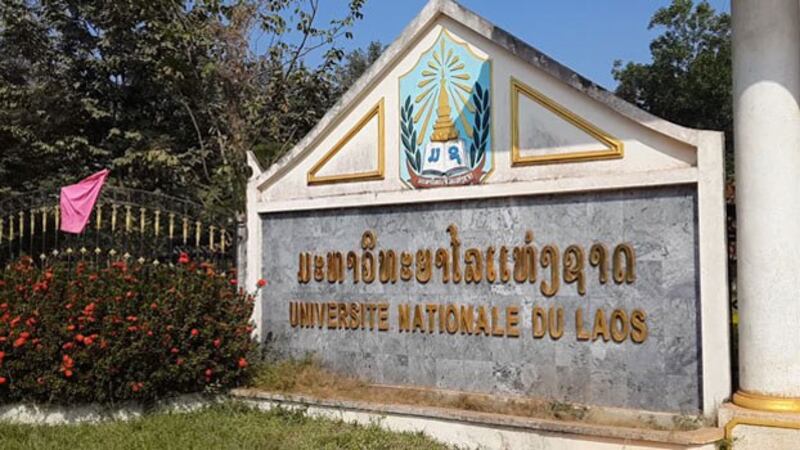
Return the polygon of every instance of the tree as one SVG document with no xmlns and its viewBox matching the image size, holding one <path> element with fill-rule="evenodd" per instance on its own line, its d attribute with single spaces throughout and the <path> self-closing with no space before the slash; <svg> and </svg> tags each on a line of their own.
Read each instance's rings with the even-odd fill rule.
<svg viewBox="0 0 800 450">
<path fill-rule="evenodd" d="M 650 45 L 652 62 L 646 64 L 629 62 L 623 66 L 622 61 L 616 61 L 612 72 L 614 77 L 619 83 L 615 93 L 630 102 L 656 115 L 685 126 L 724 131 L 726 136 L 726 163 L 728 176 L 733 177 L 731 31 L 731 19 L 729 14 L 717 12 L 704 0 L 695 5 L 692 0 L 673 0 L 672 4 L 656 11 L 648 28 L 663 28 L 663 32 Z"/>
<path fill-rule="evenodd" d="M 344 59 L 345 63 L 339 66 L 336 71 L 336 76 L 338 91 L 343 93 L 357 81 L 361 76 L 381 55 L 385 49 L 384 45 L 377 41 L 372 41 L 364 49 L 356 49 L 347 54 Z"/>
<path fill-rule="evenodd" d="M 725 191 L 727 214 L 728 267 L 732 308 L 736 308 L 736 237 L 733 141 L 732 92 L 731 21 L 730 14 L 717 12 L 704 0 L 695 5 L 692 0 L 674 0 L 670 6 L 657 10 L 650 22 L 649 28 L 661 27 L 665 31 L 650 44 L 652 63 L 646 64 L 628 62 L 624 67 L 620 61 L 616 61 L 612 73 L 619 84 L 616 90 L 617 95 L 658 116 L 689 127 L 724 131 L 726 172 L 728 177 Z"/>
<path fill-rule="evenodd" d="M 0 14 L 0 195 L 58 186 L 105 166 L 112 169 L 112 183 L 186 197 L 204 203 L 209 209 L 231 212 L 243 210 L 247 150 L 274 147 L 273 154 L 305 135 L 337 97 L 333 73 L 344 54 L 337 42 L 350 37 L 349 27 L 360 18 L 364 0 L 349 0 L 342 16 L 319 26 L 319 0 L 128 0 L 120 3 L 91 0 L 4 0 Z M 322 53 L 321 63 L 309 68 L 306 57 L 316 52 Z M 269 44 L 257 51 L 250 41 L 256 33 Z"/>
<path fill-rule="evenodd" d="M 355 82 L 382 54 L 384 47 L 380 42 L 373 41 L 365 49 L 355 49 L 343 56 L 341 62 L 325 65 L 313 71 L 301 64 L 292 74 L 292 89 L 275 92 L 271 90 L 264 92 L 271 100 L 279 96 L 283 102 L 265 101 L 260 112 L 262 118 L 263 130 L 267 130 L 252 149 L 263 166 L 269 165 L 281 156 L 310 131 L 322 117 Z M 269 71 L 281 72 L 280 64 L 268 63 Z M 268 86 L 266 79 L 263 84 Z"/>
</svg>

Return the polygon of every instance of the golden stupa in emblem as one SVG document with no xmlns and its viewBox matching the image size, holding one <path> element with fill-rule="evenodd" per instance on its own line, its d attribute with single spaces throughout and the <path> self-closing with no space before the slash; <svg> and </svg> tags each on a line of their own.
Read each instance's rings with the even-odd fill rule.
<svg viewBox="0 0 800 450">
<path fill-rule="evenodd" d="M 430 142 L 426 145 L 422 161 L 422 172 L 427 175 L 448 176 L 456 175 L 469 170 L 465 146 L 451 117 L 450 101 L 448 95 L 447 82 L 443 74 L 439 82 L 439 88 L 436 112 L 436 120 L 433 125 L 433 130 L 430 138 Z"/>
<path fill-rule="evenodd" d="M 444 74 L 442 74 L 438 96 L 437 117 L 436 121 L 433 126 L 433 131 L 431 137 L 431 141 L 436 142 L 445 142 L 458 139 L 458 132 L 451 117 L 451 112 Z"/>
</svg>

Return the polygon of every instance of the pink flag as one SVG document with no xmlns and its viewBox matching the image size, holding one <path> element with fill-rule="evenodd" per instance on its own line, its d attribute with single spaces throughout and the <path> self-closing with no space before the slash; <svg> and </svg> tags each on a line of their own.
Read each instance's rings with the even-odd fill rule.
<svg viewBox="0 0 800 450">
<path fill-rule="evenodd" d="M 75 184 L 67 186 L 61 188 L 60 197 L 60 209 L 61 223 L 60 228 L 63 232 L 79 234 L 83 231 L 90 217 L 92 210 L 110 171 L 106 169 L 99 172 L 95 173 Z"/>
</svg>

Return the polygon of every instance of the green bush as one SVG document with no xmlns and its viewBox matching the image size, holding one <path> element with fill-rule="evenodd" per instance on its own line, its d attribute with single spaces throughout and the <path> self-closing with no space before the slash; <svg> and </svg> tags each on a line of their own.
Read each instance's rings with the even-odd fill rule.
<svg viewBox="0 0 800 450">
<path fill-rule="evenodd" d="M 129 265 L 120 261 L 98 270 L 84 263 L 62 264 L 40 267 L 23 258 L 0 272 L 0 402 L 26 401 L 68 404 L 92 402 L 107 403 L 126 400 L 146 402 L 176 394 L 214 391 L 239 384 L 249 376 L 249 366 L 255 352 L 250 321 L 254 298 L 236 286 L 235 273 L 218 272 L 212 265 L 191 263 L 183 254 L 178 265 Z"/>
</svg>

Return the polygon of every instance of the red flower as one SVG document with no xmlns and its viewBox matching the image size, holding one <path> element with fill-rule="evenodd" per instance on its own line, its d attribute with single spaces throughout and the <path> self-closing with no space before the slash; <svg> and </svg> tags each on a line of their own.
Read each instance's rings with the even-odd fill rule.
<svg viewBox="0 0 800 450">
<path fill-rule="evenodd" d="M 93 314 L 96 307 L 96 304 L 94 303 L 89 303 L 83 310 L 83 314 L 87 316 L 91 316 Z"/>
<path fill-rule="evenodd" d="M 238 367 L 244 369 L 242 368 L 246 368 L 248 365 L 248 361 L 243 357 L 238 360 Z"/>
<path fill-rule="evenodd" d="M 46 384 L 45 383 L 45 381 L 43 377 L 38 377 L 37 380 L 37 384 L 42 385 Z"/>
<path fill-rule="evenodd" d="M 210 378 L 213 374 L 213 373 L 212 369 L 209 368 L 205 370 L 205 376 L 206 378 Z"/>
<path fill-rule="evenodd" d="M 152 310 L 156 310 L 158 309 L 158 305 L 154 302 L 155 303 L 151 303 L 150 307 Z"/>
<path fill-rule="evenodd" d="M 74 346 L 75 345 L 71 342 L 67 342 L 69 343 L 65 343 L 62 347 L 62 349 L 67 350 L 71 350 Z"/>
<path fill-rule="evenodd" d="M 80 343 L 84 341 L 84 336 L 81 334 L 77 334 L 74 338 L 74 340 Z"/>
<path fill-rule="evenodd" d="M 213 345 L 215 348 L 219 348 L 221 345 L 221 339 L 218 338 L 213 341 Z"/>
<path fill-rule="evenodd" d="M 131 383 L 131 388 L 133 392 L 139 392 L 142 388 L 144 384 L 143 382 L 135 382 Z"/>
<path fill-rule="evenodd" d="M 196 329 L 192 329 L 191 332 L 190 331 L 192 337 L 195 337 L 199 335 L 199 331 Z"/>
<path fill-rule="evenodd" d="M 27 339 L 20 337 L 14 341 L 13 347 L 16 348 L 18 348 L 24 345 L 27 341 Z"/>
<path fill-rule="evenodd" d="M 180 366 L 184 363 L 184 359 L 182 358 L 177 358 L 176 363 L 176 365 Z"/>
<path fill-rule="evenodd" d="M 238 283 L 237 279 L 232 279 L 231 278 L 230 283 L 232 286 L 236 286 Z"/>
<path fill-rule="evenodd" d="M 0 385 L 4 385 L 7 381 L 7 378 L 5 377 L 0 377 Z"/>
<path fill-rule="evenodd" d="M 179 256 L 178 263 L 183 264 L 188 264 L 190 261 L 189 255 L 185 252 L 181 252 Z"/>
<path fill-rule="evenodd" d="M 180 351 L 178 349 L 173 347 L 173 349 L 172 347 L 170 351 L 172 354 L 176 354 Z"/>
<path fill-rule="evenodd" d="M 89 346 L 93 343 L 93 339 L 90 337 L 86 337 L 83 342 L 85 344 L 83 345 Z"/>
<path fill-rule="evenodd" d="M 257 287 L 260 288 L 261 288 L 267 285 L 267 281 L 264 279 L 259 279 L 257 282 Z"/>
<path fill-rule="evenodd" d="M 33 291 L 36 293 L 38 292 L 47 291 L 49 287 L 48 283 L 45 281 L 40 282 L 34 283 L 33 287 Z"/>
<path fill-rule="evenodd" d="M 67 331 L 74 331 L 75 329 L 75 325 L 71 324 L 67 326 Z"/>
<path fill-rule="evenodd" d="M 74 365 L 74 360 L 68 355 L 63 355 L 61 368 L 59 370 L 63 372 L 64 376 L 68 378 L 73 375 L 72 369 Z"/>
<path fill-rule="evenodd" d="M 1 351 L 0 352 L 0 363 L 2 362 L 5 356 L 5 352 Z"/>
</svg>

